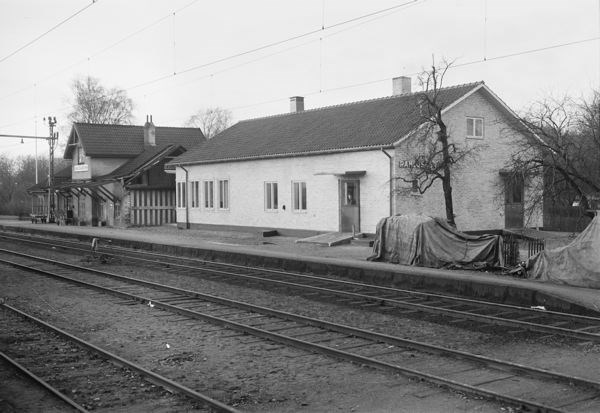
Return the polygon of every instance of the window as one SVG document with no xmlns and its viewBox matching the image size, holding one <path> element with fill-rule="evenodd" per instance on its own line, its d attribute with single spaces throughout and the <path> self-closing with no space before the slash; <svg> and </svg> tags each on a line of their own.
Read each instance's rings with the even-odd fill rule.
<svg viewBox="0 0 600 413">
<path fill-rule="evenodd" d="M 191 184 L 191 207 L 194 208 L 199 208 L 200 206 L 199 182 L 200 181 L 192 181 Z"/>
<path fill-rule="evenodd" d="M 204 181 L 204 208 L 209 209 L 213 209 L 214 207 L 214 182 L 212 181 Z"/>
<path fill-rule="evenodd" d="M 276 211 L 278 208 L 278 186 L 277 182 L 265 182 L 265 209 L 268 211 Z"/>
<path fill-rule="evenodd" d="M 412 183 L 412 186 L 411 191 L 414 193 L 419 193 L 419 183 L 417 179 L 413 179 L 411 183 Z"/>
<path fill-rule="evenodd" d="M 80 165 L 85 163 L 85 157 L 83 149 L 81 146 L 77 146 L 77 164 L 79 164 Z"/>
<path fill-rule="evenodd" d="M 218 208 L 221 209 L 229 209 L 229 181 L 227 180 L 218 180 Z"/>
<path fill-rule="evenodd" d="M 483 133 L 483 118 L 474 118 L 468 117 L 467 120 L 467 134 L 466 134 L 468 138 L 483 138 L 484 134 Z"/>
<path fill-rule="evenodd" d="M 350 205 L 357 205 L 358 191 L 357 184 L 355 181 L 344 181 L 344 195 L 343 204 L 347 206 Z"/>
<path fill-rule="evenodd" d="M 307 211 L 307 195 L 306 182 L 293 182 L 292 195 L 292 199 L 293 211 Z"/>
<path fill-rule="evenodd" d="M 177 185 L 177 207 L 180 208 L 185 208 L 186 206 L 186 186 L 185 182 L 178 182 Z"/>
</svg>

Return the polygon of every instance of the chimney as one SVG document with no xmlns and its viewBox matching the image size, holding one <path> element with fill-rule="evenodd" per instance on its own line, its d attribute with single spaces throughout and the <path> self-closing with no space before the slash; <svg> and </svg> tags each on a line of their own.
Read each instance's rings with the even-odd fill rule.
<svg viewBox="0 0 600 413">
<path fill-rule="evenodd" d="M 411 93 L 411 78 L 406 76 L 399 76 L 401 77 L 396 77 L 392 79 L 393 87 L 393 95 L 399 95 L 404 94 Z"/>
<path fill-rule="evenodd" d="M 144 146 L 156 146 L 155 128 L 154 124 L 152 122 L 152 116 L 151 114 L 148 120 L 148 114 L 147 116 L 146 122 L 144 125 Z"/>
<path fill-rule="evenodd" d="M 293 96 L 295 97 L 290 97 L 290 113 L 300 112 L 304 110 L 304 97 L 298 96 Z"/>
</svg>

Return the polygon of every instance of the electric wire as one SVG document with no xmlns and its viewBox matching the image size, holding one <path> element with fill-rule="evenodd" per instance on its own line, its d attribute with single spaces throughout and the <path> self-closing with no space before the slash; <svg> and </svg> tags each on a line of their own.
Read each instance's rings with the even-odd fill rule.
<svg viewBox="0 0 600 413">
<path fill-rule="evenodd" d="M 64 24 L 77 16 L 82 13 L 93 5 L 98 1 L 94 0 L 91 3 L 69 16 L 41 34 L 17 49 L 0 59 L 0 63 L 1 63 L 23 50 L 33 44 L 53 31 Z"/>
</svg>

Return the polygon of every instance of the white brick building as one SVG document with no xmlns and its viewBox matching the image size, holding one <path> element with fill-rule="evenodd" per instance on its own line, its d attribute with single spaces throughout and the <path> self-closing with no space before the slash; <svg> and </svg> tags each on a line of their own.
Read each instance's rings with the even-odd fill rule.
<svg viewBox="0 0 600 413">
<path fill-rule="evenodd" d="M 223 226 L 273 228 L 283 233 L 295 230 L 358 232 L 374 233 L 377 222 L 390 214 L 415 212 L 444 217 L 442 186 L 435 185 L 422 195 L 414 192 L 412 186 L 399 178 L 407 174 L 406 166 L 414 151 L 411 147 L 412 135 L 423 121 L 419 115 L 419 93 L 410 93 L 410 79 L 397 77 L 394 81 L 394 96 L 304 111 L 302 97 L 291 99 L 291 113 L 239 122 L 206 143 L 173 160 L 170 165 L 175 167 L 177 187 L 177 222 L 180 227 L 200 227 Z M 443 88 L 439 95 L 450 137 L 457 143 L 479 147 L 476 157 L 453 172 L 453 192 L 457 225 L 460 230 L 500 229 L 509 226 L 523 226 L 522 210 L 527 194 L 525 189 L 515 189 L 520 196 L 504 197 L 501 172 L 507 161 L 516 132 L 508 126 L 515 118 L 511 111 L 483 82 Z M 511 217 L 507 220 L 506 211 L 518 211 Z M 537 218 L 530 226 L 541 225 Z"/>
</svg>

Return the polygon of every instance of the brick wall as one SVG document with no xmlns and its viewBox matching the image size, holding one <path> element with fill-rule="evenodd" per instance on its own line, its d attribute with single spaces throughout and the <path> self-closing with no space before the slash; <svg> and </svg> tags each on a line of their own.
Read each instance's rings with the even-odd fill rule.
<svg viewBox="0 0 600 413">
<path fill-rule="evenodd" d="M 443 118 L 448 128 L 449 137 L 458 145 L 473 147 L 476 152 L 459 166 L 455 166 L 452 173 L 452 183 L 455 219 L 459 230 L 501 229 L 505 227 L 504 206 L 504 190 L 502 178 L 499 173 L 500 169 L 506 168 L 510 153 L 515 149 L 513 143 L 516 132 L 508 127 L 507 119 L 503 110 L 491 99 L 486 91 L 481 89 L 447 112 Z M 412 193 L 410 184 L 395 178 L 394 203 L 394 213 L 406 213 L 415 212 L 435 216 L 445 217 L 445 207 L 441 182 L 437 182 L 422 195 Z M 408 177 L 408 169 L 399 167 L 402 161 L 412 159 L 418 148 L 414 140 L 406 140 L 395 149 L 394 177 Z M 466 117 L 479 117 L 484 119 L 484 139 L 466 139 Z M 537 214 L 527 223 L 528 227 L 541 225 L 541 215 Z M 530 185 L 525 188 L 525 199 L 527 199 Z"/>
</svg>

